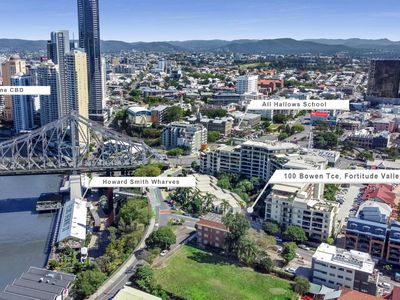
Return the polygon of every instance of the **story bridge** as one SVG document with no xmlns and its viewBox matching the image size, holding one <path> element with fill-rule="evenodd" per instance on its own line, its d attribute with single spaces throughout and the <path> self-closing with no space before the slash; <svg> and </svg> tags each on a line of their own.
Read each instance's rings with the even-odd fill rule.
<svg viewBox="0 0 400 300">
<path fill-rule="evenodd" d="M 131 170 L 150 161 L 156 162 L 165 160 L 165 156 L 158 153 L 143 142 L 107 128 L 96 122 L 87 119 L 72 111 L 69 115 L 30 132 L 7 141 L 0 143 L 0 176 L 13 175 L 46 174 L 68 174 L 86 172 L 118 171 Z"/>
</svg>

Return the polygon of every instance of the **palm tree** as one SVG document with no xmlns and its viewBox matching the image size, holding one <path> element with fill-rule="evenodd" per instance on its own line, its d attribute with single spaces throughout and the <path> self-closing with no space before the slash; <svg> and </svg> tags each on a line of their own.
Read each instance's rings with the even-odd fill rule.
<svg viewBox="0 0 400 300">
<path fill-rule="evenodd" d="M 225 213 L 229 212 L 232 207 L 227 199 L 223 199 L 221 200 L 220 209 L 222 209 L 222 212 L 224 216 L 225 214 Z"/>
<path fill-rule="evenodd" d="M 239 259 L 249 265 L 254 262 L 255 259 L 257 254 L 257 248 L 255 244 L 252 240 L 245 238 L 240 241 L 237 250 L 237 255 Z"/>
<path fill-rule="evenodd" d="M 207 192 L 204 197 L 204 202 L 203 200 L 204 206 L 203 208 L 204 212 L 207 212 L 212 210 L 214 201 L 216 200 L 216 196 L 208 192 Z"/>
</svg>

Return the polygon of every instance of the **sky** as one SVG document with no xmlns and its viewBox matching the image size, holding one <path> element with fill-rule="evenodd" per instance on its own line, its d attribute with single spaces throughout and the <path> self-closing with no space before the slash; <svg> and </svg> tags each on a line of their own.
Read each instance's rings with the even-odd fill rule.
<svg viewBox="0 0 400 300">
<path fill-rule="evenodd" d="M 144 41 L 160 41 L 206 39 L 264 39 L 288 37 L 297 39 L 318 38 L 387 38 L 393 40 L 400 40 L 400 0 L 244 0 L 100 0 L 100 36 L 104 40 L 121 40 L 129 42 Z M 51 31 L 66 29 L 77 34 L 77 8 L 76 0 L 0 0 L 1 13 L 0 22 L 0 38 L 48 39 Z"/>
</svg>

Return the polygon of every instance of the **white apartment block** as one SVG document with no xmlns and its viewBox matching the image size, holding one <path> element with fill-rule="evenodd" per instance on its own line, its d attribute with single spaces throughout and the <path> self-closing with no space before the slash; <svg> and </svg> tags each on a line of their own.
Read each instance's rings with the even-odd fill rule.
<svg viewBox="0 0 400 300">
<path fill-rule="evenodd" d="M 265 219 L 275 221 L 285 226 L 292 224 L 303 228 L 310 240 L 322 241 L 329 237 L 335 229 L 335 223 L 338 207 L 338 203 L 323 200 L 324 184 L 275 184 L 270 194 L 266 196 L 265 200 L 266 206 L 265 215 Z M 311 155 L 300 153 L 294 154 L 276 154 L 271 161 L 271 169 L 274 171 L 280 169 L 310 169 L 321 170 L 326 168 L 327 162 L 326 158 L 316 155 Z"/>
<path fill-rule="evenodd" d="M 350 288 L 362 292 L 373 295 L 376 295 L 377 291 L 377 285 L 379 278 L 379 274 L 374 270 L 375 264 L 370 255 L 370 254 L 353 250 L 350 251 L 326 244 L 322 243 L 317 249 L 312 258 L 312 274 L 314 283 L 324 285 L 331 288 L 338 289 L 342 287 Z"/>
<path fill-rule="evenodd" d="M 201 153 L 200 168 L 200 172 L 208 174 L 214 174 L 222 172 L 230 172 L 239 173 L 248 177 L 258 177 L 265 181 L 269 179 L 275 169 L 273 167 L 271 163 L 272 157 L 278 154 L 292 153 L 296 153 L 299 151 L 299 147 L 292 143 L 270 142 L 263 142 L 247 141 L 242 144 L 237 146 L 230 146 L 224 145 L 213 151 Z"/>
<path fill-rule="evenodd" d="M 242 75 L 244 76 L 240 76 L 237 78 L 236 89 L 237 94 L 256 93 L 258 90 L 258 76 L 256 75 Z"/>
<path fill-rule="evenodd" d="M 194 124 L 174 122 L 164 128 L 161 134 L 161 144 L 167 149 L 171 149 L 175 148 L 179 146 L 187 147 L 191 152 L 199 151 L 203 145 L 207 144 L 207 129 L 203 125 L 199 124 Z"/>
<path fill-rule="evenodd" d="M 310 240 L 318 241 L 322 241 L 331 235 L 335 227 L 335 221 L 339 204 L 335 202 L 321 200 L 321 188 L 322 184 L 275 184 L 272 188 L 271 192 L 265 199 L 266 206 L 265 213 L 265 219 L 275 221 L 283 226 L 296 225 L 302 228 Z"/>
</svg>

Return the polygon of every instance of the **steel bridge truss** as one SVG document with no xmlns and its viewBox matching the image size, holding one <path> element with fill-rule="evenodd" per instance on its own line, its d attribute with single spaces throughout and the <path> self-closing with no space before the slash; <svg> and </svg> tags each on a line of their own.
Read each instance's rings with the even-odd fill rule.
<svg viewBox="0 0 400 300">
<path fill-rule="evenodd" d="M 17 137 L 11 140 L 0 143 L 0 175 L 66 172 L 78 172 L 132 169 L 147 162 L 151 159 L 159 161 L 165 158 L 143 142 L 137 141 L 132 138 L 104 127 L 100 124 L 80 116 L 75 111 L 71 114 L 31 132 Z"/>
</svg>

